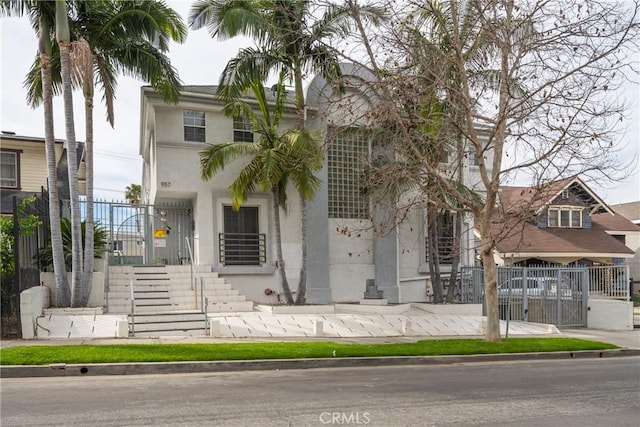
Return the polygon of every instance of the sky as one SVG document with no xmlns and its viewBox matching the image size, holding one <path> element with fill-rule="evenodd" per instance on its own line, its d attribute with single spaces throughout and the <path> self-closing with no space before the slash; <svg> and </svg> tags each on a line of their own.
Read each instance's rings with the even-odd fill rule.
<svg viewBox="0 0 640 427">
<path fill-rule="evenodd" d="M 140 87 L 146 83 L 124 76 L 119 76 L 115 104 L 115 128 L 111 127 L 106 121 L 105 109 L 100 100 L 101 95 L 97 92 L 94 105 L 95 198 L 103 200 L 123 200 L 125 187 L 133 183 L 140 184 L 142 175 L 142 162 L 139 151 L 140 101 Z M 24 78 L 34 60 L 37 50 L 37 38 L 26 17 L 20 18 L 0 18 L 0 131 L 11 131 L 23 136 L 44 137 L 44 121 L 42 108 L 32 109 L 26 104 L 26 91 L 23 87 Z M 171 63 L 178 71 L 184 85 L 215 85 L 227 61 L 235 56 L 239 48 L 249 46 L 252 42 L 243 38 L 221 42 L 211 38 L 205 29 L 190 31 L 184 45 L 172 44 L 170 54 Z M 635 158 L 635 164 L 632 175 L 622 182 L 609 183 L 601 182 L 588 182 L 591 188 L 609 204 L 623 203 L 640 200 L 640 92 L 640 83 L 629 83 L 625 93 L 633 107 L 629 112 L 626 125 L 628 130 L 621 143 L 625 147 L 621 154 L 621 160 L 628 161 Z M 77 141 L 83 141 L 85 136 L 83 99 L 77 92 L 74 97 L 75 132 Z M 54 99 L 55 138 L 65 139 L 63 108 L 61 97 Z M 178 0 L 166 2 L 186 19 L 192 1 Z M 640 76 L 635 76 L 636 82 L 640 81 Z"/>
</svg>

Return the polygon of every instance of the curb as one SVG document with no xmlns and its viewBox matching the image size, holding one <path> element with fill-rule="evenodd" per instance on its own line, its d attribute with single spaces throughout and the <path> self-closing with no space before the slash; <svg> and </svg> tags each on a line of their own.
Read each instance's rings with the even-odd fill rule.
<svg viewBox="0 0 640 427">
<path fill-rule="evenodd" d="M 202 362 L 155 362 L 92 364 L 57 364 L 32 366 L 26 365 L 0 366 L 0 378 L 11 378 L 78 376 L 133 375 L 156 374 L 172 374 L 261 370 L 307 369 L 326 368 L 429 365 L 507 361 L 546 360 L 605 358 L 640 356 L 640 349 L 615 349 L 611 350 L 592 350 L 569 352 L 523 353 L 434 356 L 359 357 L 342 358 L 250 360 Z"/>
</svg>

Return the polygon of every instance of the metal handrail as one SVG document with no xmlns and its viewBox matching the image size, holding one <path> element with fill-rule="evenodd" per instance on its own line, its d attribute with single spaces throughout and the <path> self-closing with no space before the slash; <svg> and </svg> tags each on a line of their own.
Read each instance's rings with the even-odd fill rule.
<svg viewBox="0 0 640 427">
<path fill-rule="evenodd" d="M 135 305 L 135 299 L 133 287 L 133 279 L 130 279 L 130 289 L 131 311 L 131 329 L 130 327 L 131 336 L 135 336 L 135 313 L 134 315 L 135 309 L 134 311 Z"/>
<path fill-rule="evenodd" d="M 201 309 L 204 315 L 205 319 L 205 329 L 206 330 L 208 335 L 209 326 L 208 311 L 208 307 L 209 299 L 205 289 L 204 278 L 200 278 L 201 298 Z"/>
<path fill-rule="evenodd" d="M 187 249 L 189 254 L 190 263 L 191 275 L 191 289 L 194 290 L 197 282 L 197 274 L 195 270 L 194 260 L 193 255 L 191 244 L 189 237 L 185 237 Z"/>
<path fill-rule="evenodd" d="M 205 330 L 208 331 L 209 329 L 208 311 L 208 307 L 209 299 L 206 293 L 204 279 L 203 277 L 200 277 L 200 311 L 204 314 L 205 326 Z M 192 290 L 195 290 L 196 307 L 197 309 L 198 302 L 197 289 L 196 284 L 198 280 L 198 276 L 196 271 L 195 266 L 191 244 L 189 237 L 185 237 L 187 249 L 189 254 L 189 258 L 191 261 L 191 282 Z"/>
</svg>

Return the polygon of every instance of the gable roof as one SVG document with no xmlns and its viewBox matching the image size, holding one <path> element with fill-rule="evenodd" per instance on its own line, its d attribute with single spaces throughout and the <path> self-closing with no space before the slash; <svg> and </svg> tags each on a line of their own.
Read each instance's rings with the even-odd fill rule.
<svg viewBox="0 0 640 427">
<path fill-rule="evenodd" d="M 575 259 L 586 258 L 627 258 L 633 256 L 634 252 L 611 234 L 639 231 L 638 227 L 622 216 L 617 214 L 578 177 L 574 176 L 549 183 L 539 187 L 514 187 L 506 186 L 500 188 L 498 212 L 491 225 L 491 233 L 496 245 L 496 252 L 503 257 L 534 258 L 563 258 L 570 257 Z M 577 196 L 577 200 L 567 200 L 568 204 L 576 203 L 589 209 L 592 228 L 539 228 L 537 222 L 538 217 L 569 188 Z"/>
<path fill-rule="evenodd" d="M 521 187 L 501 186 L 499 199 L 501 205 L 506 213 L 512 214 L 517 213 L 521 214 L 527 212 L 534 216 L 539 214 L 558 197 L 566 190 L 573 188 L 579 195 L 579 196 L 590 209 L 591 213 L 600 213 L 607 212 L 613 216 L 614 211 L 594 192 L 577 176 L 567 178 L 558 180 L 544 184 L 538 187 Z"/>
<path fill-rule="evenodd" d="M 496 241 L 496 251 L 504 256 L 533 257 L 556 256 L 572 256 L 576 258 L 608 258 L 615 257 L 624 258 L 632 256 L 635 252 L 607 232 L 611 231 L 606 223 L 599 222 L 598 219 L 607 218 L 609 221 L 610 214 L 600 214 L 592 216 L 592 227 L 588 229 L 568 228 L 540 228 L 535 224 L 517 219 L 513 219 L 506 222 L 498 222 L 492 223 L 492 235 Z M 617 216 L 614 222 L 621 222 L 624 218 Z"/>
</svg>

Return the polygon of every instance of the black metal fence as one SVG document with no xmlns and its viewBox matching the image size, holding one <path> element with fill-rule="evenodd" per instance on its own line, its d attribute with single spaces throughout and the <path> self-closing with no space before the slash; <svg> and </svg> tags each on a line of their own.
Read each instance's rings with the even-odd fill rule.
<svg viewBox="0 0 640 427">
<path fill-rule="evenodd" d="M 22 290 L 39 285 L 39 249 L 47 246 L 50 239 L 50 223 L 49 218 L 48 193 L 42 188 L 40 194 L 36 195 L 34 201 L 25 205 L 25 207 L 22 211 L 18 209 L 20 202 L 17 197 L 14 197 L 13 205 L 14 211 L 13 218 L 14 232 L 15 280 L 18 286 L 16 289 Z M 29 215 L 33 215 L 39 219 L 40 225 L 29 233 L 21 233 L 20 226 L 21 221 Z"/>
</svg>

